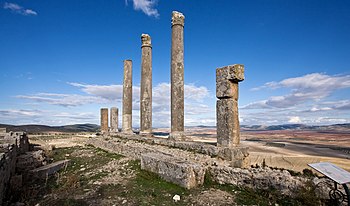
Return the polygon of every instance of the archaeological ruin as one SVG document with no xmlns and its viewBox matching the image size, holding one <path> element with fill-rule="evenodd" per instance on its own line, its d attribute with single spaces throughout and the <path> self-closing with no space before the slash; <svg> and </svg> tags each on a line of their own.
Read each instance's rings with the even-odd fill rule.
<svg viewBox="0 0 350 206">
<path fill-rule="evenodd" d="M 147 34 L 141 34 L 141 55 L 140 129 L 133 131 L 132 112 L 133 101 L 132 78 L 132 60 L 124 60 L 121 133 L 118 128 L 118 117 L 119 109 L 115 107 L 110 107 L 110 118 L 108 118 L 108 108 L 100 108 L 100 133 L 93 134 L 84 140 L 84 145 L 89 145 L 106 151 L 124 156 L 131 160 L 139 160 L 141 169 L 156 174 L 163 179 L 187 189 L 198 187 L 204 184 L 206 177 L 219 184 L 228 184 L 255 189 L 273 189 L 284 195 L 292 197 L 311 180 L 305 177 L 292 176 L 287 170 L 273 169 L 266 167 L 251 167 L 249 159 L 249 148 L 240 143 L 240 129 L 238 105 L 239 93 L 239 82 L 244 81 L 244 64 L 235 64 L 216 68 L 216 121 L 217 143 L 213 144 L 195 141 L 186 136 L 184 123 L 184 16 L 181 12 L 173 11 L 171 21 L 171 57 L 170 61 L 171 79 L 171 96 L 170 100 L 171 120 L 170 133 L 166 136 L 154 135 L 152 129 L 152 49 L 151 36 Z M 0 188 L 0 206 L 5 195 L 11 192 L 10 185 L 21 185 L 22 179 L 32 177 L 44 179 L 69 163 L 69 159 L 62 160 L 54 163 L 46 164 L 45 159 L 41 153 L 33 150 L 30 146 L 26 133 L 15 133 L 0 129 L 0 150 L 1 160 L 0 177 L 1 181 Z"/>
<path fill-rule="evenodd" d="M 108 130 L 112 133 L 118 132 L 119 131 L 118 128 L 118 109 L 119 108 L 114 107 L 110 108 L 110 130 Z"/>
<path fill-rule="evenodd" d="M 108 122 L 108 108 L 101 108 L 100 112 L 101 114 L 101 133 L 105 133 L 104 134 L 108 133 L 109 129 Z"/>
<path fill-rule="evenodd" d="M 122 121 L 122 132 L 126 134 L 131 134 L 133 133 L 132 128 L 132 61 L 130 60 L 125 60 L 124 63 L 124 69 L 123 90 L 123 94 Z"/>
<path fill-rule="evenodd" d="M 171 129 L 170 138 L 175 139 L 184 139 L 184 37 L 184 22 L 185 18 L 183 14 L 179 12 L 175 11 L 172 14 L 172 18 L 171 25 L 172 23 L 171 50 Z"/>
<path fill-rule="evenodd" d="M 151 37 L 147 34 L 141 34 L 141 40 L 142 44 L 141 46 L 142 50 L 141 65 L 141 84 L 140 105 L 140 135 L 151 135 L 152 131 L 152 52 Z"/>
</svg>

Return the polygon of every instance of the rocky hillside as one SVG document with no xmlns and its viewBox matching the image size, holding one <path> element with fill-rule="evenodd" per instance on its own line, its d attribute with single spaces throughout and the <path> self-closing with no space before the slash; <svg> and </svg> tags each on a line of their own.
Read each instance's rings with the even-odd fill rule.
<svg viewBox="0 0 350 206">
<path fill-rule="evenodd" d="M 36 125 L 14 125 L 0 124 L 0 128 L 7 128 L 7 131 L 24 131 L 30 133 L 36 133 L 57 132 L 73 132 L 71 133 L 80 132 L 95 132 L 99 129 L 99 125 L 91 124 L 78 124 L 72 125 L 56 126 Z"/>
</svg>

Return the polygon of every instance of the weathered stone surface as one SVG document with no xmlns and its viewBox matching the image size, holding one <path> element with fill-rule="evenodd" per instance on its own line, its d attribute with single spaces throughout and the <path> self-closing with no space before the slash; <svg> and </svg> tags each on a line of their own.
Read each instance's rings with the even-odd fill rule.
<svg viewBox="0 0 350 206">
<path fill-rule="evenodd" d="M 205 172 L 205 168 L 198 164 L 193 163 L 182 160 L 172 156 L 163 154 L 154 153 L 141 154 L 141 168 L 145 170 L 153 172 L 158 174 L 159 176 L 168 181 L 179 185 L 185 188 L 190 189 L 202 185 L 204 181 Z"/>
<path fill-rule="evenodd" d="M 111 131 L 113 133 L 118 132 L 118 108 L 114 107 L 113 106 L 110 110 L 110 133 Z"/>
<path fill-rule="evenodd" d="M 55 173 L 64 167 L 67 166 L 70 160 L 61 160 L 38 168 L 31 170 L 30 173 L 35 177 L 44 179 L 48 177 L 47 176 Z"/>
<path fill-rule="evenodd" d="M 184 133 L 184 38 L 183 40 L 184 32 L 184 14 L 174 11 L 172 14 L 172 31 L 171 54 L 171 128 L 170 139 L 182 139 L 184 136 L 183 131 Z"/>
<path fill-rule="evenodd" d="M 132 61 L 130 60 L 125 60 L 124 63 L 124 71 L 123 90 L 123 106 L 122 125 L 122 132 L 125 133 L 129 133 L 127 134 L 133 133 L 132 130 Z"/>
<path fill-rule="evenodd" d="M 219 147 L 218 150 L 218 158 L 222 158 L 221 159 L 230 161 L 232 167 L 245 168 L 249 167 L 250 165 L 248 149 L 250 149 L 247 147 Z"/>
<path fill-rule="evenodd" d="M 216 77 L 217 81 L 224 80 L 229 80 L 237 82 L 243 81 L 244 79 L 244 65 L 240 64 L 233 64 L 235 65 L 230 65 L 216 69 Z"/>
<path fill-rule="evenodd" d="M 216 167 L 210 167 L 209 171 L 214 181 L 218 182 L 220 184 L 229 184 L 256 189 L 269 189 L 273 188 L 280 192 L 284 195 L 293 196 L 301 188 L 302 188 L 307 180 L 306 178 L 296 177 L 291 175 L 288 171 L 284 170 L 275 170 L 268 168 L 257 168 L 243 169 L 239 168 L 225 167 L 218 166 Z"/>
<path fill-rule="evenodd" d="M 141 34 L 142 47 L 141 45 L 142 50 L 141 73 L 141 84 L 140 105 L 140 135 L 150 135 L 152 131 L 152 52 L 151 37 L 147 34 Z"/>
<path fill-rule="evenodd" d="M 1 134 L 6 133 L 7 129 L 6 131 L 6 128 L 0 128 L 0 132 Z"/>
<path fill-rule="evenodd" d="M 177 11 L 173 11 L 172 14 L 172 26 L 177 25 L 179 25 L 183 27 L 184 25 L 185 16 L 181 13 Z"/>
<path fill-rule="evenodd" d="M 238 99 L 238 94 L 239 96 L 238 89 L 238 83 L 234 82 L 232 82 L 229 80 L 221 80 L 216 82 L 216 94 L 217 98 L 231 98 L 237 101 Z"/>
<path fill-rule="evenodd" d="M 101 129 L 100 129 L 102 133 L 108 133 L 108 108 L 101 108 Z"/>
<path fill-rule="evenodd" d="M 217 136 L 217 142 L 218 146 L 229 147 L 238 146 L 240 142 L 240 132 L 238 114 L 238 108 L 237 101 L 233 99 L 221 99 L 217 101 Z"/>
<path fill-rule="evenodd" d="M 2 205 L 2 203 L 4 196 L 6 192 L 10 187 L 9 188 L 10 183 L 10 179 L 15 173 L 17 150 L 15 145 L 5 144 L 0 144 L 0 205 Z"/>
<path fill-rule="evenodd" d="M 31 151 L 24 153 L 26 154 L 20 155 L 17 157 L 17 161 L 16 166 L 18 172 L 23 173 L 30 170 L 44 165 L 43 163 L 46 163 L 46 158 L 42 150 L 37 150 L 39 151 Z"/>
</svg>

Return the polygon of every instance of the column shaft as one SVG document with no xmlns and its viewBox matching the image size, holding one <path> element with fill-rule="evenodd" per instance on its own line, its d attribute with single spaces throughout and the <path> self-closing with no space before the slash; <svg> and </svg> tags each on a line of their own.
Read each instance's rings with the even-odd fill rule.
<svg viewBox="0 0 350 206">
<path fill-rule="evenodd" d="M 108 133 L 108 108 L 101 108 L 100 114 L 101 116 L 101 129 L 100 127 L 101 133 Z"/>
<path fill-rule="evenodd" d="M 146 135 L 151 134 L 152 130 L 152 52 L 151 39 L 148 34 L 142 34 L 141 38 L 142 44 L 141 48 L 142 50 L 141 73 L 141 84 L 140 105 L 140 135 Z"/>
<path fill-rule="evenodd" d="M 184 127 L 184 37 L 184 14 L 177 12 L 172 12 L 172 31 L 171 54 L 171 132 L 170 137 L 175 138 L 179 138 L 183 137 Z"/>
<path fill-rule="evenodd" d="M 113 132 L 118 132 L 118 108 L 114 107 L 113 106 L 110 110 L 110 131 Z"/>
<path fill-rule="evenodd" d="M 125 133 L 132 133 L 132 61 L 130 60 L 125 60 L 124 63 L 124 73 L 123 92 L 123 107 L 122 126 L 122 131 Z"/>
</svg>

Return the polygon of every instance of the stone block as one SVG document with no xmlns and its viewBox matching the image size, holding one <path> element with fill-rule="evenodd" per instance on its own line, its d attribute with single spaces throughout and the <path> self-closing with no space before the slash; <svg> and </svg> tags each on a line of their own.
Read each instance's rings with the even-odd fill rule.
<svg viewBox="0 0 350 206">
<path fill-rule="evenodd" d="M 232 98 L 236 100 L 238 99 L 238 83 L 234 82 L 229 81 L 231 80 L 224 79 L 220 79 L 222 80 L 217 80 L 216 85 L 216 94 L 217 98 L 221 99 L 222 98 Z"/>
<path fill-rule="evenodd" d="M 68 164 L 70 160 L 61 160 L 38 168 L 31 170 L 30 173 L 34 175 L 32 176 L 39 178 L 44 179 L 48 176 L 55 173 L 64 167 Z"/>
<path fill-rule="evenodd" d="M 245 168 L 249 166 L 249 154 L 248 152 L 249 148 L 247 147 L 219 147 L 218 152 L 218 158 L 220 158 L 224 160 L 230 161 L 232 167 L 243 168 Z"/>
<path fill-rule="evenodd" d="M 235 82 L 239 82 L 244 80 L 244 65 L 240 64 L 233 64 L 235 65 L 230 65 L 216 69 L 216 79 L 219 80 L 224 80 L 224 79 L 233 81 Z"/>
<path fill-rule="evenodd" d="M 155 173 L 167 181 L 174 183 L 183 187 L 189 189 L 202 185 L 204 181 L 205 172 L 205 168 L 198 164 L 182 160 L 177 158 L 173 156 L 163 154 L 155 153 L 148 153 L 146 154 L 141 154 L 141 168 L 148 171 Z"/>
<path fill-rule="evenodd" d="M 232 99 L 221 99 L 217 101 L 216 109 L 217 111 L 217 146 L 231 147 L 239 145 L 240 139 L 240 132 L 238 114 L 238 104 L 236 100 Z"/>
</svg>

